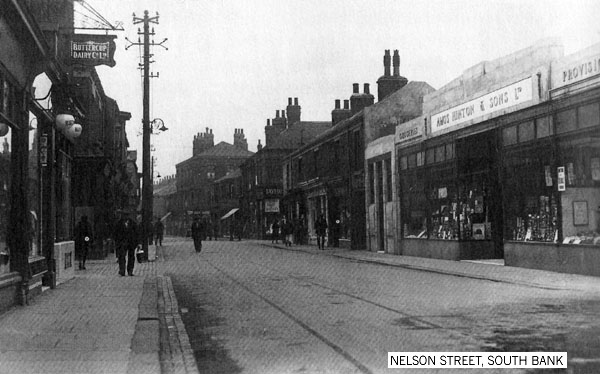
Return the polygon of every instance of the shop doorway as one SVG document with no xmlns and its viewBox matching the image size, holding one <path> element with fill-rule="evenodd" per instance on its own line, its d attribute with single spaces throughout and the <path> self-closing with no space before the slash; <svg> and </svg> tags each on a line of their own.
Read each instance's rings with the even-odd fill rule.
<svg viewBox="0 0 600 374">
<path fill-rule="evenodd" d="M 456 140 L 457 169 L 458 173 L 458 193 L 462 208 L 461 221 L 461 250 L 467 259 L 482 259 L 503 258 L 502 209 L 502 193 L 499 181 L 499 169 L 500 159 L 498 131 L 492 130 Z"/>
</svg>

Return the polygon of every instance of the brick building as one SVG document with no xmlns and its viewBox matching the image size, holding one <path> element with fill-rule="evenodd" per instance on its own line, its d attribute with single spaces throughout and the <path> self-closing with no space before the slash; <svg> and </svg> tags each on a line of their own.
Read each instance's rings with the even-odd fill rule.
<svg viewBox="0 0 600 374">
<path fill-rule="evenodd" d="M 242 129 L 235 129 L 233 143 L 221 142 L 214 144 L 214 136 L 211 129 L 207 128 L 205 132 L 196 134 L 193 141 L 193 153 L 192 157 L 176 165 L 176 183 L 177 189 L 176 198 L 177 202 L 172 205 L 176 209 L 172 212 L 174 224 L 178 233 L 185 234 L 191 222 L 191 214 L 201 214 L 211 221 L 213 227 L 219 230 L 220 211 L 214 211 L 214 193 L 212 185 L 217 180 L 236 170 L 245 160 L 251 157 L 254 153 L 248 150 L 248 144 Z"/>
</svg>

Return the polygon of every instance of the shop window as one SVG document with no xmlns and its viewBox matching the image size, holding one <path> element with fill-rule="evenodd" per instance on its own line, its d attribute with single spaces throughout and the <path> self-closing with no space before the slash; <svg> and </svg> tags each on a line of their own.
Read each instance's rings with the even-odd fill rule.
<svg viewBox="0 0 600 374">
<path fill-rule="evenodd" d="M 536 119 L 536 128 L 537 132 L 536 135 L 537 139 L 547 137 L 551 135 L 552 135 L 552 128 L 550 120 L 550 117 L 544 117 Z"/>
<path fill-rule="evenodd" d="M 575 108 L 556 113 L 556 133 L 559 134 L 568 132 L 576 130 L 577 126 L 576 117 L 576 113 Z"/>
<path fill-rule="evenodd" d="M 425 161 L 425 156 L 424 152 L 417 152 L 417 167 L 420 167 L 424 165 Z"/>
<path fill-rule="evenodd" d="M 375 202 L 375 187 L 374 183 L 375 179 L 374 170 L 374 163 L 369 163 L 368 168 L 369 189 L 369 204 L 374 204 Z"/>
<path fill-rule="evenodd" d="M 445 160 L 445 146 L 443 145 L 435 148 L 435 162 L 437 163 L 446 161 Z"/>
<path fill-rule="evenodd" d="M 517 127 L 515 126 L 511 126 L 506 128 L 502 129 L 502 134 L 503 144 L 506 146 L 513 145 L 517 143 Z"/>
<path fill-rule="evenodd" d="M 535 131 L 534 122 L 532 121 L 527 121 L 529 122 L 525 122 L 518 125 L 518 139 L 519 143 L 533 140 L 535 136 Z"/>
<path fill-rule="evenodd" d="M 416 153 L 411 153 L 413 154 L 408 155 L 408 167 L 409 169 L 413 169 L 416 167 L 417 163 L 417 157 Z"/>
<path fill-rule="evenodd" d="M 391 202 L 393 198 L 392 187 L 392 176 L 391 159 L 386 159 L 385 162 L 386 185 L 386 192 L 387 202 Z"/>
<path fill-rule="evenodd" d="M 585 105 L 578 108 L 578 114 L 579 128 L 583 128 L 595 126 L 598 126 L 600 122 L 600 105 L 597 103 L 593 103 L 591 104 Z"/>
<path fill-rule="evenodd" d="M 401 212 L 402 216 L 402 224 L 403 236 L 409 238 L 427 238 L 427 217 L 429 208 L 426 196 L 423 176 L 415 171 L 401 174 L 399 186 L 400 186 L 400 195 L 402 206 Z"/>
<path fill-rule="evenodd" d="M 400 159 L 400 170 L 406 170 L 408 167 L 407 156 L 401 156 Z"/>
<path fill-rule="evenodd" d="M 454 159 L 454 144 L 452 143 L 446 145 L 446 160 L 450 160 Z"/>
<path fill-rule="evenodd" d="M 504 235 L 506 240 L 554 242 L 557 238 L 558 231 L 558 200 L 556 195 L 555 170 L 551 156 L 544 153 L 542 149 L 529 149 L 524 153 L 507 155 L 505 159 L 504 174 Z"/>
</svg>

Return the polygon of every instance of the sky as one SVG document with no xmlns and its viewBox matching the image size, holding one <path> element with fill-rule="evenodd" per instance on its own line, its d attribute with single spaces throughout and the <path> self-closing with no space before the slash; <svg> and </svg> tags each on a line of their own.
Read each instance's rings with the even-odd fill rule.
<svg viewBox="0 0 600 374">
<path fill-rule="evenodd" d="M 328 121 L 336 99 L 344 100 L 351 96 L 353 83 L 369 83 L 373 94 L 377 92 L 376 80 L 383 74 L 383 57 L 385 49 L 398 50 L 401 58 L 400 73 L 410 81 L 424 81 L 438 89 L 481 61 L 495 59 L 532 45 L 543 38 L 552 37 L 562 41 L 566 55 L 600 42 L 599 1 L 557 0 L 486 1 L 344 0 L 251 0 L 245 1 L 217 0 L 85 0 L 112 23 L 122 22 L 124 30 L 117 33 L 116 67 L 97 67 L 106 94 L 117 101 L 121 110 L 133 114 L 127 126 L 130 148 L 139 150 L 138 163 L 141 168 L 142 77 L 139 69 L 140 51 L 135 45 L 125 51 L 126 39 L 137 41 L 137 25 L 133 24 L 132 12 L 140 18 L 147 9 L 152 17 L 159 13 L 159 23 L 154 25 L 156 44 L 167 38 L 164 44 L 168 49 L 154 47 L 151 70 L 160 77 L 151 79 L 150 119 L 161 118 L 169 130 L 151 138 L 156 175 L 175 175 L 175 164 L 191 157 L 193 136 L 208 127 L 213 130 L 215 141 L 233 143 L 234 128 L 243 128 L 251 151 L 255 151 L 259 138 L 264 145 L 264 129 L 267 119 L 275 117 L 275 110 L 285 110 L 289 97 L 298 98 L 304 121 Z M 76 19 L 83 20 L 83 16 L 76 14 Z"/>
</svg>

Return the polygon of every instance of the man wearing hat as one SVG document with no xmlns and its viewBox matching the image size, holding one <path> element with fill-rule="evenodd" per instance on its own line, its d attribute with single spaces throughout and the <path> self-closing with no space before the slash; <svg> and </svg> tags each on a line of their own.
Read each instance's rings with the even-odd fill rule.
<svg viewBox="0 0 600 374">
<path fill-rule="evenodd" d="M 117 223 L 115 229 L 115 239 L 116 249 L 119 267 L 119 273 L 121 276 L 125 276 L 125 269 L 128 275 L 133 276 L 133 272 L 135 260 L 135 252 L 137 247 L 141 244 L 139 228 L 134 218 L 136 214 L 132 211 L 118 211 L 120 218 Z"/>
</svg>

